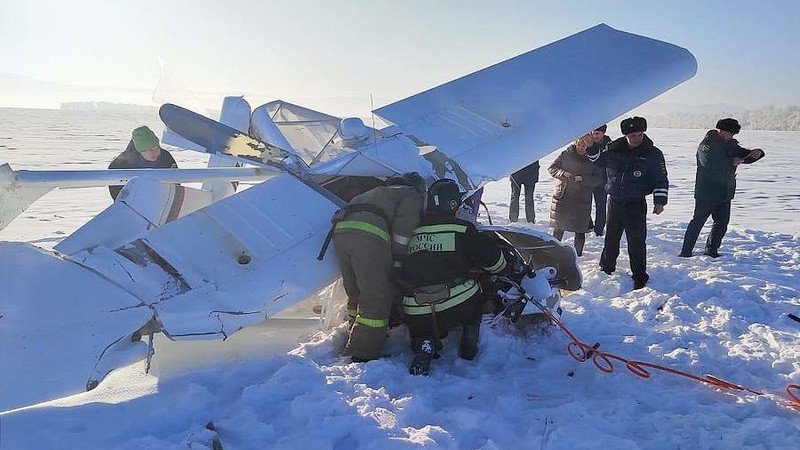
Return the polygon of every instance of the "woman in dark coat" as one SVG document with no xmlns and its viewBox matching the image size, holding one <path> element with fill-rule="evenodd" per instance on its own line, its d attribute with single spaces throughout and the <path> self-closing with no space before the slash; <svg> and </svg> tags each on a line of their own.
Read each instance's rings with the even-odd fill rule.
<svg viewBox="0 0 800 450">
<path fill-rule="evenodd" d="M 554 229 L 552 235 L 561 241 L 565 230 L 575 232 L 575 247 L 577 255 L 581 256 L 585 241 L 585 234 L 589 231 L 592 195 L 595 187 L 604 183 L 605 179 L 602 167 L 592 163 L 586 155 L 586 150 L 590 141 L 591 136 L 584 136 L 577 139 L 565 150 L 558 156 L 548 169 L 549 173 L 556 179 L 550 213 L 550 227 Z"/>
</svg>

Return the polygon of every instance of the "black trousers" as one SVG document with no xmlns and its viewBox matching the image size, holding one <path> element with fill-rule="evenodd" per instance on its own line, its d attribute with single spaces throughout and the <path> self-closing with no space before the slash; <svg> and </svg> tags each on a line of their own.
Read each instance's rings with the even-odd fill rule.
<svg viewBox="0 0 800 450">
<path fill-rule="evenodd" d="M 606 218 L 607 200 L 608 196 L 605 190 L 605 185 L 600 185 L 593 190 L 593 196 L 595 207 L 594 229 L 595 233 L 599 235 L 602 234 L 606 225 Z"/>
<path fill-rule="evenodd" d="M 691 254 L 701 231 L 707 220 L 711 215 L 713 222 L 712 228 L 706 242 L 706 250 L 715 252 L 719 249 L 722 239 L 726 233 L 730 218 L 731 206 L 731 201 L 714 201 L 702 199 L 696 199 L 693 216 L 687 227 L 685 234 L 681 253 L 685 255 Z"/>
<path fill-rule="evenodd" d="M 437 323 L 435 327 L 439 332 L 439 336 L 435 336 L 433 321 L 433 316 L 430 314 L 414 315 L 406 315 L 405 321 L 412 339 L 412 344 L 423 339 L 431 339 L 442 338 L 447 335 L 447 331 L 452 328 L 469 324 L 478 324 L 480 321 L 484 297 L 483 293 L 479 292 L 459 305 L 441 311 L 437 310 L 435 315 Z"/>
<path fill-rule="evenodd" d="M 608 201 L 608 212 L 604 245 L 600 260 L 600 268 L 605 271 L 615 271 L 616 263 L 620 250 L 620 243 L 623 232 L 626 236 L 628 253 L 633 280 L 647 280 L 648 276 L 646 272 L 646 220 L 647 204 L 644 198 L 637 200 L 621 203 L 610 197 Z"/>
<path fill-rule="evenodd" d="M 530 182 L 517 183 L 513 177 L 510 177 L 511 187 L 512 192 L 511 194 L 509 212 L 509 220 L 512 222 L 516 222 L 519 217 L 519 204 L 520 202 L 521 184 L 524 188 L 525 212 L 526 221 L 531 223 L 535 222 L 535 208 L 534 193 L 536 182 Z"/>
</svg>

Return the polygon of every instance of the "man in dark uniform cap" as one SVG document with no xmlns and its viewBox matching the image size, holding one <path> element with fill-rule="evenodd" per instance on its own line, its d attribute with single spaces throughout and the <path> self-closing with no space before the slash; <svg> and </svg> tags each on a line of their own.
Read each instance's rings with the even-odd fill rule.
<svg viewBox="0 0 800 450">
<path fill-rule="evenodd" d="M 660 214 L 663 210 L 668 198 L 668 177 L 664 158 L 662 153 L 645 134 L 647 123 L 643 117 L 625 118 L 621 123 L 621 131 L 624 136 L 612 142 L 606 151 L 601 154 L 599 161 L 605 166 L 607 179 L 606 190 L 609 194 L 607 228 L 600 263 L 601 270 L 609 275 L 615 271 L 617 258 L 620 251 L 620 242 L 623 232 L 626 234 L 628 252 L 635 290 L 643 288 L 649 279 L 646 269 L 646 223 L 647 205 L 645 196 L 652 193 L 654 206 L 653 213 Z"/>
<path fill-rule="evenodd" d="M 765 153 L 760 149 L 751 150 L 741 147 L 733 136 L 739 132 L 741 127 L 737 120 L 732 118 L 725 118 L 718 121 L 715 129 L 708 131 L 698 147 L 697 154 L 697 167 L 694 193 L 695 205 L 693 216 L 687 227 L 680 257 L 691 257 L 694 246 L 707 219 L 711 215 L 713 222 L 712 228 L 706 242 L 704 254 L 716 258 L 720 256 L 718 250 L 726 232 L 730 217 L 731 204 L 736 188 L 736 170 L 739 163 L 750 164 L 762 158 Z"/>
</svg>

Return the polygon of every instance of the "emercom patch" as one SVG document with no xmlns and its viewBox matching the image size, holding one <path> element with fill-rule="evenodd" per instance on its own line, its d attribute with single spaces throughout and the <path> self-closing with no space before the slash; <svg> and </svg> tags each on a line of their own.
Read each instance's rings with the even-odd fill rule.
<svg viewBox="0 0 800 450">
<path fill-rule="evenodd" d="M 418 251 L 425 250 L 433 252 L 451 252 L 455 251 L 455 233 L 451 232 L 444 233 L 429 233 L 415 234 L 412 238 L 409 245 L 409 253 L 414 253 Z"/>
</svg>

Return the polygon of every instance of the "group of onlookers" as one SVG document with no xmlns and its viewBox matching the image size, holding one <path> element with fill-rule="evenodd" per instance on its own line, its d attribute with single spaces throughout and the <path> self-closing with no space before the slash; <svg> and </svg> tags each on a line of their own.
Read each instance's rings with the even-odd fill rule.
<svg viewBox="0 0 800 450">
<path fill-rule="evenodd" d="M 667 202 L 669 182 L 663 154 L 646 134 L 647 122 L 643 117 L 630 117 L 621 122 L 622 137 L 612 141 L 606 134 L 606 124 L 578 138 L 561 153 L 547 169 L 556 180 L 550 210 L 550 225 L 554 237 L 561 240 L 566 230 L 575 233 L 574 246 L 577 256 L 582 256 L 587 232 L 593 231 L 598 236 L 605 236 L 599 264 L 602 271 L 610 275 L 615 271 L 622 233 L 626 236 L 634 289 L 642 289 L 650 278 L 646 270 L 646 235 L 647 195 L 653 194 L 653 213 L 660 214 Z M 714 222 L 703 254 L 716 258 L 729 221 L 731 201 L 735 192 L 736 168 L 740 163 L 749 164 L 765 156 L 761 149 L 744 149 L 733 136 L 742 128 L 734 118 L 718 120 L 715 129 L 709 130 L 698 147 L 694 213 L 685 233 L 681 257 L 690 257 L 699 234 L 709 215 Z M 535 222 L 533 193 L 539 166 L 538 161 L 511 175 L 512 192 L 509 219 L 515 223 L 518 218 L 520 185 L 525 185 L 525 200 L 526 220 Z M 595 219 L 591 219 L 592 200 L 595 204 Z M 536 175 L 531 175 L 535 166 Z"/>
</svg>

